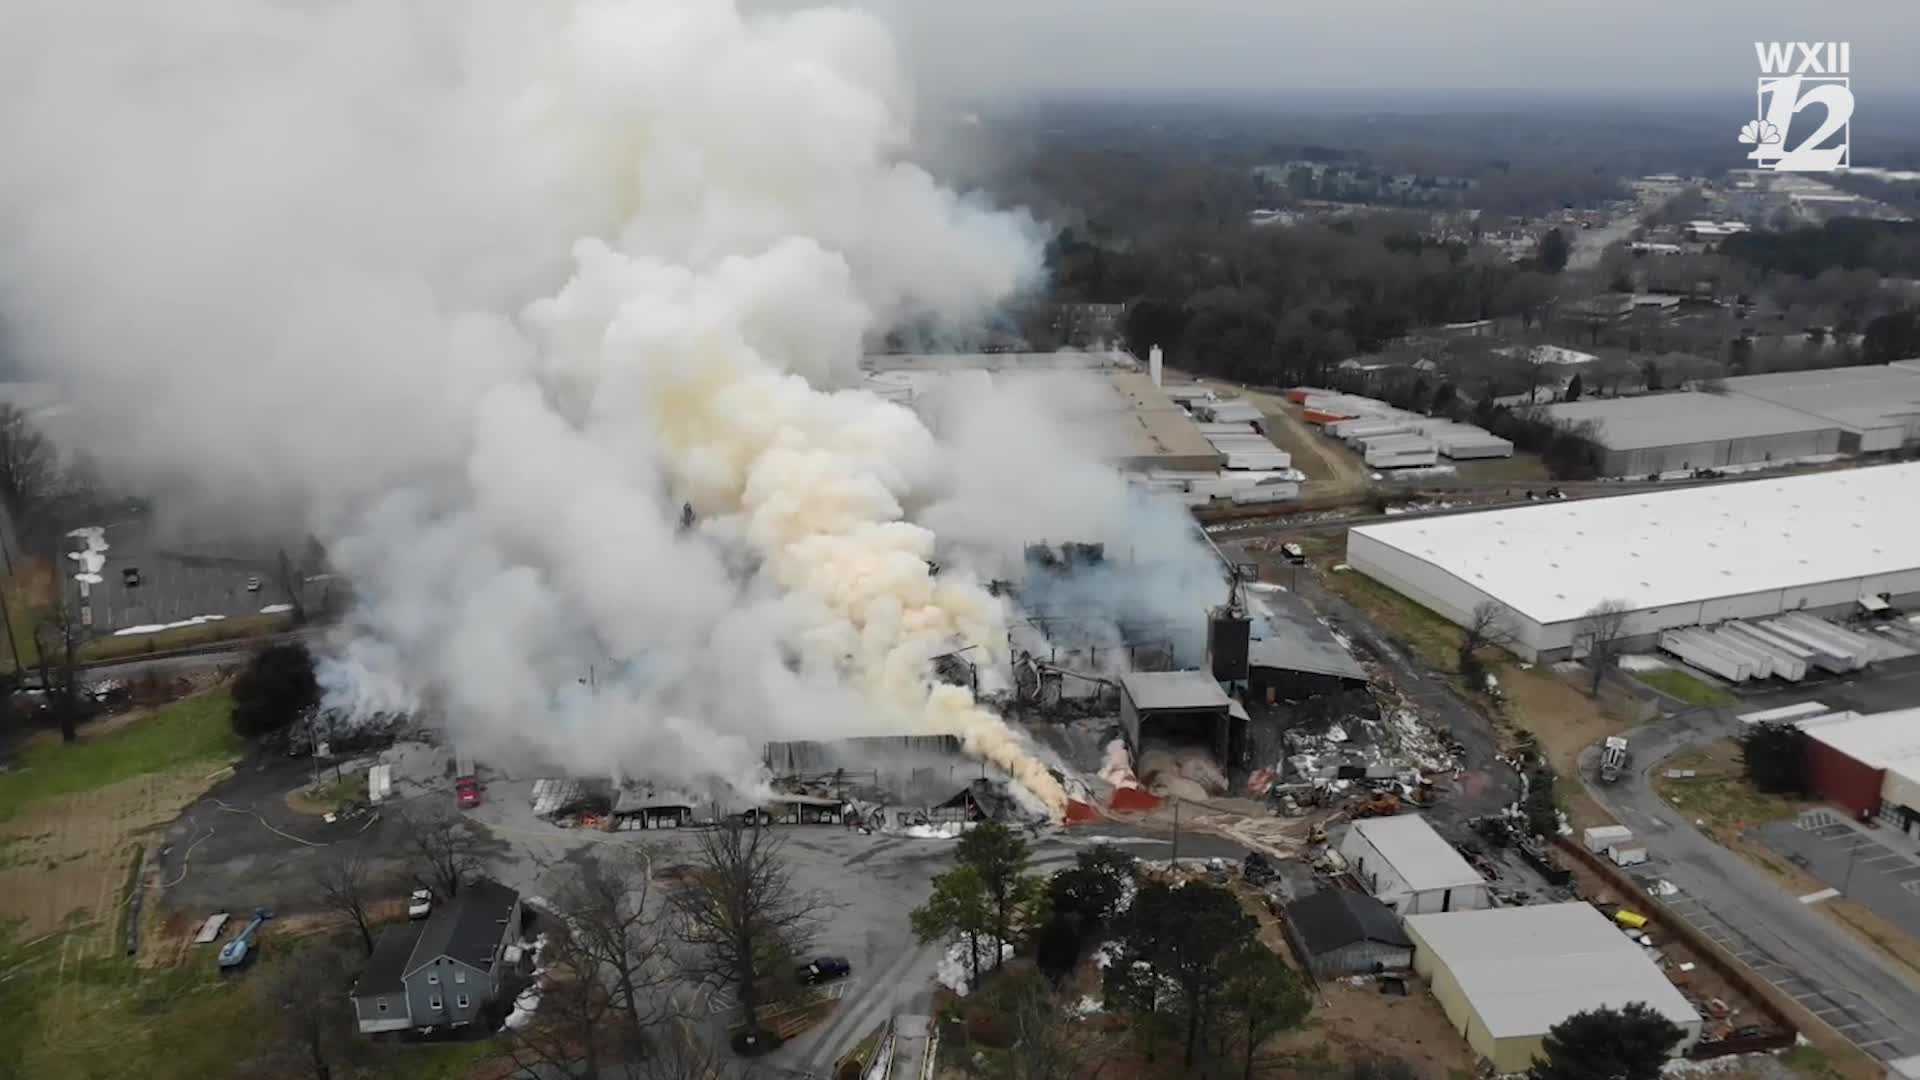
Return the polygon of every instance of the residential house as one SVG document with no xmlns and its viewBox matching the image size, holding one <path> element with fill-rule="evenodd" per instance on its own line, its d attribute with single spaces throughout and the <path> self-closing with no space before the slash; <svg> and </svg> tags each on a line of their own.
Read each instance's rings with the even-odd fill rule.
<svg viewBox="0 0 1920 1080">
<path fill-rule="evenodd" d="M 1286 911 L 1298 947 L 1307 953 L 1303 959 L 1318 977 L 1324 978 L 1410 969 L 1414 949 L 1393 909 L 1371 896 L 1342 889 L 1328 889 L 1289 904 Z"/>
<path fill-rule="evenodd" d="M 461 1026 L 474 1022 L 501 991 L 511 966 L 505 960 L 508 948 L 518 942 L 523 908 L 517 891 L 487 879 L 464 885 L 456 898 L 435 909 L 426 921 L 388 928 L 377 940 L 375 949 L 351 993 L 362 1034 Z"/>
</svg>

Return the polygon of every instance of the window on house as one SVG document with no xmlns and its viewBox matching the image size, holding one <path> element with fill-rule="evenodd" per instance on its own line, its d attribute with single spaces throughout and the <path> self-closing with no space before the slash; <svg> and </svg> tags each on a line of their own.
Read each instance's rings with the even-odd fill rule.
<svg viewBox="0 0 1920 1080">
<path fill-rule="evenodd" d="M 469 1008 L 470 1002 L 469 996 L 465 994 L 460 994 L 457 998 L 457 1006 L 463 1010 Z"/>
<path fill-rule="evenodd" d="M 389 1011 L 389 1006 L 388 1002 L 384 997 L 377 999 L 377 1010 L 381 1013 L 385 1013 Z"/>
<path fill-rule="evenodd" d="M 441 997 L 437 996 L 433 996 L 430 1000 L 430 1008 L 434 1010 L 439 1010 L 443 1009 L 443 1002 Z"/>
<path fill-rule="evenodd" d="M 466 981 L 464 969 L 456 969 L 454 979 L 455 983 L 462 984 Z"/>
<path fill-rule="evenodd" d="M 439 983 L 439 977 L 437 972 L 430 972 L 428 976 L 428 983 L 436 985 Z"/>
</svg>

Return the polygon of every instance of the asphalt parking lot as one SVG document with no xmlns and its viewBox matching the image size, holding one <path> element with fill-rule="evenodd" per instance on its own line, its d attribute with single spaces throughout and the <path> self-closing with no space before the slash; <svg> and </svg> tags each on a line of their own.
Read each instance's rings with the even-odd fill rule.
<svg viewBox="0 0 1920 1080">
<path fill-rule="evenodd" d="M 1756 830 L 1763 842 L 1847 897 L 1864 905 L 1910 934 L 1920 937 L 1920 858 L 1916 858 L 1909 840 L 1903 850 L 1889 834 L 1884 843 L 1878 832 L 1861 827 L 1837 810 L 1819 809 L 1803 813 L 1793 821 L 1767 824 Z"/>
<path fill-rule="evenodd" d="M 257 614 L 263 607 L 284 602 L 271 571 L 273 560 L 266 554 L 160 541 L 144 519 L 102 522 L 108 547 L 98 583 L 82 584 L 74 576 L 81 568 L 76 560 L 63 567 L 69 602 L 76 610 L 89 611 L 93 630 L 108 634 L 129 627 L 172 623 L 204 615 L 234 616 Z M 138 570 L 139 585 L 129 585 L 123 571 Z M 258 580 L 258 590 L 248 590 L 249 580 Z M 82 543 L 69 537 L 69 551 Z"/>
</svg>

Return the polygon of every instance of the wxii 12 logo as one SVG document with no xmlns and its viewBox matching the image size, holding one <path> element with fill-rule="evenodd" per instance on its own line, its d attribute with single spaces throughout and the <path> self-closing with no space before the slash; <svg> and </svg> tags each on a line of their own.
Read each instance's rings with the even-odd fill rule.
<svg viewBox="0 0 1920 1080">
<path fill-rule="evenodd" d="M 1783 172 L 1828 172 L 1851 167 L 1850 125 L 1855 103 L 1850 87 L 1850 45 L 1843 42 L 1755 42 L 1754 47 L 1762 74 L 1757 83 L 1757 118 L 1743 125 L 1738 136 L 1739 142 L 1754 147 L 1748 155 L 1757 168 Z M 1821 106 L 1823 117 L 1818 109 L 1795 126 L 1795 117 L 1811 106 Z"/>
</svg>

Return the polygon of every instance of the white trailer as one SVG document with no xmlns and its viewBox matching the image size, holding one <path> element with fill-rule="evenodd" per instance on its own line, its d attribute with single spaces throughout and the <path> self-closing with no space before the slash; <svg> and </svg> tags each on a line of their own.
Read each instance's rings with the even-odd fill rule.
<svg viewBox="0 0 1920 1080">
<path fill-rule="evenodd" d="M 1724 650 L 1703 635 L 1689 630 L 1664 631 L 1658 639 L 1659 647 L 1695 667 L 1735 682 L 1741 682 L 1751 677 L 1752 667 L 1748 661 Z"/>
<path fill-rule="evenodd" d="M 1718 637 L 1739 641 L 1755 649 L 1765 652 L 1771 658 L 1773 674 L 1788 681 L 1797 682 L 1805 678 L 1808 663 L 1799 650 L 1791 650 L 1768 640 L 1754 633 L 1746 624 L 1734 620 L 1720 626 L 1716 632 Z"/>
</svg>

